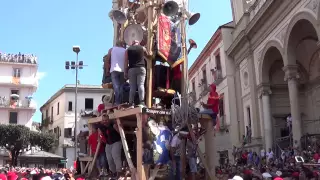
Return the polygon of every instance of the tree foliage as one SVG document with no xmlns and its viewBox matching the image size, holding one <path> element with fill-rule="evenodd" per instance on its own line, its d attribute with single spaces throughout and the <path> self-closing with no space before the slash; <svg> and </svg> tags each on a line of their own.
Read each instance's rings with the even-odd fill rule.
<svg viewBox="0 0 320 180">
<path fill-rule="evenodd" d="M 50 151 L 55 145 L 56 139 L 55 135 L 51 133 L 43 133 L 31 131 L 30 136 L 30 145 L 33 146 L 39 146 L 42 150 L 46 151 Z"/>
<path fill-rule="evenodd" d="M 45 133 L 41 133 L 32 131 L 28 128 L 26 126 L 20 125 L 14 125 L 10 124 L 8 125 L 0 124 L 0 146 L 2 146 L 9 150 L 12 161 L 12 165 L 15 166 L 17 165 L 17 159 L 20 154 L 20 152 L 24 149 L 28 148 L 29 145 L 33 146 L 37 146 L 41 148 L 42 150 L 49 151 L 54 145 L 55 141 L 55 137 L 53 134 Z"/>
</svg>

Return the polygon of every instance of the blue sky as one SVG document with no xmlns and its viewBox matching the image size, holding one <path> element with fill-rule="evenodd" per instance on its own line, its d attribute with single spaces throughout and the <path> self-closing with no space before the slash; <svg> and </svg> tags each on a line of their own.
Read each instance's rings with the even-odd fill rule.
<svg viewBox="0 0 320 180">
<path fill-rule="evenodd" d="M 38 89 L 34 96 L 39 107 L 65 84 L 74 84 L 75 80 L 75 72 L 64 70 L 64 64 L 66 60 L 75 60 L 75 55 L 72 51 L 72 45 L 78 45 L 82 48 L 79 56 L 79 60 L 83 60 L 87 66 L 79 74 L 79 79 L 81 84 L 101 84 L 102 70 L 102 58 L 107 52 L 112 45 L 113 39 L 113 28 L 112 23 L 108 16 L 112 4 L 110 0 L 96 0 L 92 1 L 84 0 L 56 0 L 52 1 L 44 0 L 2 0 L 1 4 L 0 19 L 0 51 L 10 53 L 32 53 L 38 55 L 39 71 L 42 76 L 40 80 Z M 230 0 L 189 0 L 190 11 L 201 12 L 201 17 L 197 24 L 187 29 L 188 36 L 196 41 L 198 45 L 198 49 L 191 51 L 189 58 L 189 68 L 193 62 L 219 26 L 232 20 Z M 41 114 L 38 109 L 33 118 L 34 121 L 41 121 Z"/>
</svg>

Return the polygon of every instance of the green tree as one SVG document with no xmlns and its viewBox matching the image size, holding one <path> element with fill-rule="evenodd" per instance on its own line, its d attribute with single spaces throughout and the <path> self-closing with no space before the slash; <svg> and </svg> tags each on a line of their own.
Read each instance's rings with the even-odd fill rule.
<svg viewBox="0 0 320 180">
<path fill-rule="evenodd" d="M 17 159 L 22 150 L 28 146 L 30 141 L 30 129 L 25 126 L 21 125 L 5 125 L 1 124 L 0 127 L 0 146 L 2 146 L 6 148 L 10 153 L 12 161 L 12 165 L 15 166 L 17 165 Z"/>
<path fill-rule="evenodd" d="M 54 135 L 54 134 L 36 132 L 32 131 L 28 128 L 26 126 L 20 125 L 8 125 L 0 124 L 0 146 L 2 146 L 6 148 L 10 153 L 12 162 L 12 166 L 16 166 L 17 164 L 17 159 L 23 149 L 27 148 L 29 145 L 33 146 L 37 146 L 41 148 L 42 150 L 47 151 L 48 151 L 55 146 L 56 139 Z"/>
<path fill-rule="evenodd" d="M 43 133 L 31 131 L 30 134 L 30 145 L 33 146 L 37 146 L 41 148 L 42 150 L 46 151 L 50 151 L 56 144 L 56 138 L 54 134 L 50 133 Z"/>
</svg>

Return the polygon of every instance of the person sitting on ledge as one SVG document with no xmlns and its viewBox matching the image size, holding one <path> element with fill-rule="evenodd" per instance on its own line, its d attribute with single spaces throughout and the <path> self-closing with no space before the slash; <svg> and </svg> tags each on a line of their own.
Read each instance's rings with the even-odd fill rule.
<svg viewBox="0 0 320 180">
<path fill-rule="evenodd" d="M 213 125 L 214 127 L 216 124 L 216 120 L 219 109 L 219 98 L 220 98 L 217 92 L 216 91 L 216 86 L 215 84 L 211 84 L 210 87 L 211 88 L 210 91 L 208 99 L 206 104 L 202 102 L 201 103 L 201 104 L 204 109 L 205 110 L 200 111 L 200 114 L 206 114 L 211 116 L 212 117 Z"/>
</svg>

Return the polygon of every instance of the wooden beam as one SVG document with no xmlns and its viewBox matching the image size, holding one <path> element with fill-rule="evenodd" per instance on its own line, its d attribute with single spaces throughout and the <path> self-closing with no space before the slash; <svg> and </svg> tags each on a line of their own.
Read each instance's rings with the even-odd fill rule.
<svg viewBox="0 0 320 180">
<path fill-rule="evenodd" d="M 114 111 L 114 115 L 112 117 L 116 118 L 114 119 L 118 118 L 122 118 L 130 116 L 136 116 L 134 115 L 142 113 L 142 109 L 141 107 L 137 107 L 137 108 L 128 109 L 124 110 L 116 110 Z M 111 119 L 110 117 L 109 115 L 109 119 Z"/>
<path fill-rule="evenodd" d="M 102 121 L 102 116 L 97 117 L 91 118 L 88 120 L 88 124 L 92 124 L 97 123 Z"/>
<path fill-rule="evenodd" d="M 132 177 L 136 177 L 136 180 L 138 180 L 136 168 L 134 167 L 130 154 L 128 146 L 126 139 L 125 133 L 122 126 L 120 118 L 117 118 L 116 122 L 117 122 L 118 127 L 120 136 L 121 136 L 122 145 L 123 147 L 125 156 L 132 175 Z"/>
<path fill-rule="evenodd" d="M 146 94 L 146 104 L 148 108 L 151 108 L 152 104 L 152 83 L 153 71 L 152 73 L 153 67 L 153 34 L 154 36 L 153 30 L 153 26 L 154 22 L 153 21 L 153 17 L 155 13 L 155 10 L 154 5 L 152 1 L 149 1 L 148 4 L 147 8 L 148 26 L 147 46 L 146 48 L 148 57 L 147 62 L 147 70 L 146 68 L 147 76 L 146 81 L 147 85 Z"/>
<path fill-rule="evenodd" d="M 142 137 L 143 129 L 142 118 L 142 114 L 140 113 L 138 114 L 136 114 L 137 122 L 137 134 L 136 132 L 137 140 L 137 163 L 138 179 L 141 180 L 147 180 L 146 174 L 145 170 L 143 166 L 143 162 L 142 157 L 143 153 L 142 144 L 143 146 Z"/>
</svg>

